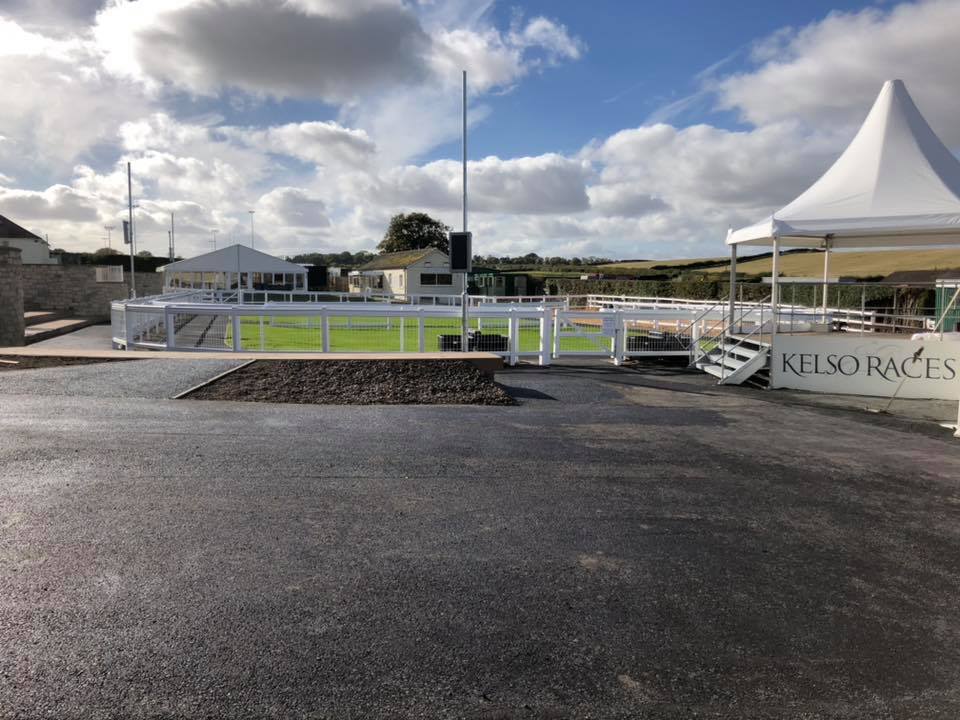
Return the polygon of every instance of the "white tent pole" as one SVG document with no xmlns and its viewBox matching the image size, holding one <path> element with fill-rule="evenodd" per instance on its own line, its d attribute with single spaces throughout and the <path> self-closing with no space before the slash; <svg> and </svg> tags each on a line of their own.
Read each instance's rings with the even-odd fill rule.
<svg viewBox="0 0 960 720">
<path fill-rule="evenodd" d="M 731 254 L 729 288 L 729 324 L 731 328 L 735 321 L 736 310 L 735 303 L 735 293 L 737 281 L 737 244 L 731 244 L 730 247 Z M 731 230 L 728 230 L 728 239 L 731 232 Z"/>
<path fill-rule="evenodd" d="M 773 319 L 773 326 L 771 334 L 776 335 L 778 328 L 779 283 L 778 281 L 779 265 L 779 254 L 780 250 L 779 239 L 779 233 L 775 232 L 773 236 L 772 270 L 771 287 L 771 304 Z"/>
<path fill-rule="evenodd" d="M 822 310 L 825 318 L 827 312 L 828 288 L 829 267 L 830 255 L 830 241 L 826 239 L 825 244 L 823 277 L 823 297 Z"/>
</svg>

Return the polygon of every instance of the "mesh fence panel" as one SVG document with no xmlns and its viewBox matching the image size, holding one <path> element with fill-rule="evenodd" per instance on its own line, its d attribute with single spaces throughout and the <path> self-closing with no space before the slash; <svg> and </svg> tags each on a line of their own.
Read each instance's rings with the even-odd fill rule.
<svg viewBox="0 0 960 720">
<path fill-rule="evenodd" d="M 153 346 L 166 344 L 166 331 L 163 312 L 136 310 L 127 307 L 125 311 L 125 317 L 124 321 L 130 335 L 129 340 L 132 345 L 149 345 Z"/>
<path fill-rule="evenodd" d="M 119 305 L 111 305 L 111 321 L 112 337 L 116 340 L 120 340 L 125 339 L 125 306 Z"/>
<path fill-rule="evenodd" d="M 691 341 L 691 326 L 689 322 L 629 319 L 625 321 L 626 341 L 626 354 L 650 354 L 667 353 L 688 354 L 690 347 Z"/>
<path fill-rule="evenodd" d="M 323 352 L 323 319 L 321 315 L 292 315 L 286 316 L 242 315 L 240 319 L 240 349 L 246 351 L 288 351 Z M 232 343 L 232 327 L 228 331 Z"/>
<path fill-rule="evenodd" d="M 612 346 L 610 336 L 604 332 L 603 317 L 595 313 L 564 314 L 560 313 L 554 331 L 557 335 L 556 346 L 558 353 L 575 353 L 610 354 Z"/>
<path fill-rule="evenodd" d="M 331 314 L 328 321 L 329 331 L 329 352 L 401 352 L 401 323 L 399 318 L 373 315 Z M 409 329 L 404 326 L 405 341 L 409 339 Z M 413 343 L 416 347 L 416 329 L 414 325 Z"/>
<path fill-rule="evenodd" d="M 229 316 L 217 314 L 197 314 L 186 312 L 172 313 L 174 328 L 174 345 L 175 349 L 232 350 L 232 342 L 231 321 Z"/>
</svg>

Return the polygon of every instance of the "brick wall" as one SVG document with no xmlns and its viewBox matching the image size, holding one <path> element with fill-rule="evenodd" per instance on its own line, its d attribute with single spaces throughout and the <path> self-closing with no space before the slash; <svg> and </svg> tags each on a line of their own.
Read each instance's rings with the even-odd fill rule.
<svg viewBox="0 0 960 720">
<path fill-rule="evenodd" d="M 23 300 L 21 273 L 21 252 L 19 248 L 8 246 L 0 246 L 0 346 L 18 346 L 23 344 L 24 335 Z"/>
<path fill-rule="evenodd" d="M 110 301 L 129 297 L 129 272 L 125 270 L 123 283 L 97 283 L 95 266 L 83 265 L 22 265 L 23 310 L 66 311 L 78 316 L 102 318 L 110 317 Z M 136 287 L 138 297 L 160 294 L 162 287 L 162 273 L 136 273 Z"/>
</svg>

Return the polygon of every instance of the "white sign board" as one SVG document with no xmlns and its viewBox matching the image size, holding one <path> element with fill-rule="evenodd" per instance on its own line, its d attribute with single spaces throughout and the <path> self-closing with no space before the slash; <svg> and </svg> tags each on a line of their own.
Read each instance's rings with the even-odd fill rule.
<svg viewBox="0 0 960 720">
<path fill-rule="evenodd" d="M 878 336 L 834 333 L 824 335 L 812 333 L 808 335 L 777 335 L 773 345 L 771 367 L 771 386 L 815 392 L 877 396 L 919 399 L 960 399 L 960 342 L 955 341 L 888 339 Z"/>
</svg>

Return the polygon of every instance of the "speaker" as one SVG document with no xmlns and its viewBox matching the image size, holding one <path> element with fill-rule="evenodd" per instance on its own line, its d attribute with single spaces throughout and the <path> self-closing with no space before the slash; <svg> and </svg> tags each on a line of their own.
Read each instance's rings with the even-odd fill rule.
<svg viewBox="0 0 960 720">
<path fill-rule="evenodd" d="M 450 268 L 452 273 L 468 273 L 472 271 L 472 233 L 468 232 L 449 232 L 448 236 L 450 249 Z"/>
</svg>

